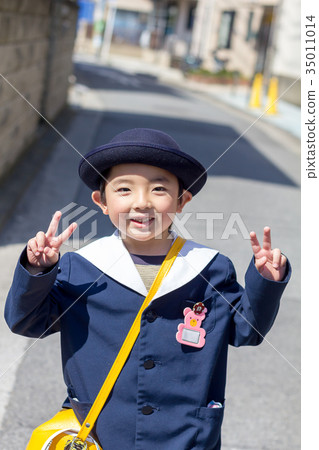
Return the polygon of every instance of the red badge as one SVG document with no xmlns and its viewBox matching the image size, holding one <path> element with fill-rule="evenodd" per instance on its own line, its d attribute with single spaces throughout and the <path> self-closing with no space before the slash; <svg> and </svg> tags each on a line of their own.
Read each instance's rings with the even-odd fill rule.
<svg viewBox="0 0 319 450">
<path fill-rule="evenodd" d="M 201 315 L 205 308 L 205 307 L 204 303 L 200 302 L 196 303 L 193 307 L 193 310 L 196 315 Z"/>
</svg>

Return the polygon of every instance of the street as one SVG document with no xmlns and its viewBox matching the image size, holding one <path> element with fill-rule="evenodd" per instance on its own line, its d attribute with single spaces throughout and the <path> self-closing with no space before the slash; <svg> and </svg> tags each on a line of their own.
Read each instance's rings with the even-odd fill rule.
<svg viewBox="0 0 319 450">
<path fill-rule="evenodd" d="M 253 229 L 262 240 L 263 226 L 271 226 L 273 247 L 279 247 L 292 263 L 293 276 L 284 294 L 276 322 L 264 341 L 259 347 L 230 348 L 226 394 L 226 406 L 222 434 L 222 450 L 296 450 L 300 448 L 300 203 L 299 158 L 296 141 L 268 124 L 256 122 L 250 117 L 203 94 L 186 90 L 181 86 L 160 84 L 154 75 L 131 73 L 86 62 L 77 62 L 75 69 L 76 82 L 70 92 L 69 101 L 72 117 L 64 135 L 65 139 L 59 138 L 52 153 L 26 189 L 21 186 L 23 194 L 15 206 L 15 210 L 0 234 L 0 252 L 2 267 L 0 278 L 1 306 L 2 311 L 18 257 L 27 241 L 40 230 L 46 231 L 52 215 L 58 209 L 64 213 L 60 232 L 70 221 L 78 220 L 79 230 L 63 248 L 63 252 L 75 250 L 92 238 L 97 238 L 112 233 L 112 226 L 91 201 L 89 189 L 80 182 L 77 172 L 80 155 L 108 141 L 119 132 L 134 127 L 156 128 L 168 133 L 180 144 L 181 148 L 198 159 L 208 170 L 208 181 L 204 189 L 192 200 L 176 223 L 177 230 L 186 237 L 216 249 L 225 254 L 233 261 L 240 284 L 244 284 L 244 275 L 252 255 L 248 233 Z M 66 396 L 61 370 L 58 335 L 38 341 L 12 335 L 1 317 L 0 324 L 0 362 L 1 372 L 0 395 L 0 449 L 5 450 L 23 450 L 33 429 L 57 412 Z"/>
</svg>

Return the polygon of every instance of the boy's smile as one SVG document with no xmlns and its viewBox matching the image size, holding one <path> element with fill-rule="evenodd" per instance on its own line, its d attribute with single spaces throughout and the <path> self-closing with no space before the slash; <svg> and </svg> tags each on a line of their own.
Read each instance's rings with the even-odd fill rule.
<svg viewBox="0 0 319 450">
<path fill-rule="evenodd" d="M 129 215 L 129 220 L 133 223 L 138 227 L 143 228 L 149 226 L 154 223 L 155 218 L 154 217 L 144 216 L 134 216 L 130 217 Z"/>
<path fill-rule="evenodd" d="M 172 242 L 168 238 L 170 226 L 176 213 L 181 212 L 185 204 L 191 199 L 192 195 L 186 190 L 179 199 L 179 183 L 177 177 L 164 169 L 143 164 L 133 163 L 131 164 L 121 164 L 113 167 L 107 176 L 108 180 L 105 187 L 105 205 L 101 200 L 100 191 L 93 191 L 92 200 L 99 205 L 105 214 L 108 214 L 113 224 L 120 230 L 122 239 L 130 252 L 139 252 L 143 254 L 165 254 Z"/>
</svg>

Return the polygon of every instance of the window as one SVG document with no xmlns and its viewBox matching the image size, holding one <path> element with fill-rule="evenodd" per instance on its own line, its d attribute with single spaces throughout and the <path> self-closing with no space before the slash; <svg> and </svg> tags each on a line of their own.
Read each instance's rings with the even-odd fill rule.
<svg viewBox="0 0 319 450">
<path fill-rule="evenodd" d="M 115 18 L 114 27 L 113 38 L 115 42 L 122 43 L 128 43 L 134 45 L 138 45 L 141 34 L 146 28 L 147 24 L 147 15 L 137 12 L 118 9 L 117 10 Z"/>
<path fill-rule="evenodd" d="M 247 27 L 246 41 L 249 41 L 255 38 L 255 33 L 252 28 L 252 25 L 254 16 L 254 12 L 251 11 L 249 14 L 248 20 Z"/>
<path fill-rule="evenodd" d="M 165 35 L 169 35 L 174 33 L 178 15 L 178 7 L 176 2 L 171 2 L 168 6 L 167 11 L 166 22 Z"/>
<path fill-rule="evenodd" d="M 221 19 L 218 38 L 218 48 L 224 48 L 228 49 L 231 48 L 231 42 L 233 30 L 234 21 L 235 17 L 235 11 L 224 11 L 222 14 Z"/>
<path fill-rule="evenodd" d="M 186 25 L 187 30 L 192 30 L 193 28 L 194 21 L 195 17 L 196 6 L 198 6 L 195 4 L 191 4 L 189 8 L 187 22 L 187 27 Z"/>
</svg>

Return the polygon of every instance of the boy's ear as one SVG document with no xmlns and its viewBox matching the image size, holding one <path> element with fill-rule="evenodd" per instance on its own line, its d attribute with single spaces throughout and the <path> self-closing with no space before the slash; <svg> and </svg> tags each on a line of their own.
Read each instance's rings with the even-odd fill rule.
<svg viewBox="0 0 319 450">
<path fill-rule="evenodd" d="M 107 215 L 108 213 L 108 209 L 106 204 L 102 202 L 100 191 L 96 190 L 97 191 L 93 191 L 91 195 L 92 201 L 101 208 L 102 212 Z"/>
<path fill-rule="evenodd" d="M 181 213 L 185 205 L 190 201 L 191 201 L 192 197 L 192 196 L 191 192 L 187 191 L 188 190 L 183 190 L 183 194 L 182 195 L 179 199 L 178 202 L 177 213 Z"/>
</svg>

